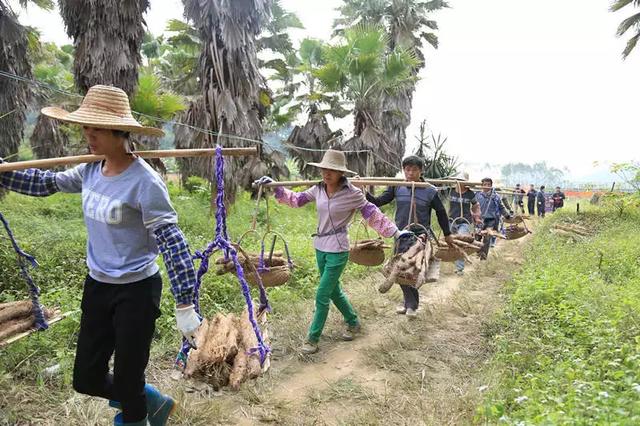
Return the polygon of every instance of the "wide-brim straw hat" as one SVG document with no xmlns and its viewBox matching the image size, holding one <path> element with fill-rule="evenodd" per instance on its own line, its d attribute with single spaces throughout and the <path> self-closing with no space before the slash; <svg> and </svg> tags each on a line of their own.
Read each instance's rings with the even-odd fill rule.
<svg viewBox="0 0 640 426">
<path fill-rule="evenodd" d="M 42 114 L 61 121 L 95 128 L 117 130 L 151 136 L 163 137 L 164 133 L 161 129 L 141 125 L 132 115 L 128 96 L 123 90 L 113 86 L 95 85 L 89 89 L 80 106 L 76 111 L 70 112 L 58 107 L 46 107 L 41 110 Z"/>
<path fill-rule="evenodd" d="M 313 166 L 320 168 L 334 170 L 354 174 L 358 173 L 350 170 L 346 166 L 346 157 L 344 152 L 336 150 L 329 149 L 325 153 L 320 163 L 311 162 L 307 164 Z"/>
</svg>

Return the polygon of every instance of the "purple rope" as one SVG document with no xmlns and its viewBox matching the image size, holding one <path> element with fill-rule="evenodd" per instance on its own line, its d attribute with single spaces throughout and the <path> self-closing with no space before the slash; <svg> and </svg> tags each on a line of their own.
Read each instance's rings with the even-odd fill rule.
<svg viewBox="0 0 640 426">
<path fill-rule="evenodd" d="M 236 249 L 232 245 L 228 236 L 226 221 L 226 208 L 224 202 L 224 159 L 222 153 L 222 147 L 216 146 L 216 180 L 217 186 L 216 207 L 216 222 L 215 237 L 203 252 L 195 251 L 194 258 L 200 259 L 201 263 L 196 276 L 197 280 L 194 290 L 194 305 L 197 313 L 200 315 L 199 294 L 202 278 L 208 270 L 210 256 L 217 250 L 222 250 L 226 259 L 231 259 L 234 263 L 241 288 L 247 306 L 249 319 L 257 339 L 258 346 L 249 350 L 249 354 L 258 353 L 262 365 L 271 349 L 264 342 L 261 331 L 255 318 L 253 304 L 248 283 L 246 281 L 241 263 L 239 262 Z M 191 348 L 188 342 L 184 338 L 182 348 L 176 360 L 176 366 L 184 369 L 189 352 Z M 271 310 L 264 287 L 259 279 L 261 309 Z"/>
<path fill-rule="evenodd" d="M 13 247 L 18 256 L 18 262 L 21 272 L 21 274 L 28 286 L 32 303 L 32 309 L 34 313 L 35 321 L 35 326 L 37 330 L 44 330 L 48 328 L 48 324 L 46 320 L 39 300 L 40 290 L 33 281 L 28 269 L 29 264 L 34 268 L 39 266 L 35 258 L 22 250 L 17 243 L 8 222 L 0 212 L 0 220 L 3 224 Z"/>
</svg>

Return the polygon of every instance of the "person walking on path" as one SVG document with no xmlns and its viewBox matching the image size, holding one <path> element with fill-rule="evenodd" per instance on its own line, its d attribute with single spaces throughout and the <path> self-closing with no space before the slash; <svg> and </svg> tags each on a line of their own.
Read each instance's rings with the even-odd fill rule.
<svg viewBox="0 0 640 426">
<path fill-rule="evenodd" d="M 525 214 L 523 200 L 526 193 L 522 188 L 520 184 L 516 184 L 513 196 L 513 207 L 515 214 Z"/>
<path fill-rule="evenodd" d="M 546 186 L 542 185 L 536 195 L 537 210 L 538 216 L 543 218 L 545 217 L 546 207 L 546 194 L 544 191 Z"/>
<path fill-rule="evenodd" d="M 563 207 L 564 206 L 564 202 L 566 198 L 565 194 L 561 191 L 561 187 L 557 186 L 553 195 L 552 194 L 553 204 L 553 212 Z"/>
<path fill-rule="evenodd" d="M 160 315 L 162 281 L 156 259 L 161 252 L 176 303 L 177 330 L 196 348 L 195 334 L 201 320 L 195 311 L 193 303 L 196 274 L 187 242 L 177 223 L 177 215 L 171 204 L 167 189 L 161 177 L 143 160 L 128 151 L 130 133 L 162 137 L 162 130 L 140 125 L 132 116 L 127 95 L 120 88 L 98 85 L 90 88 L 78 110 L 70 113 L 59 108 L 49 107 L 42 110 L 44 115 L 64 122 L 81 125 L 91 153 L 106 156 L 103 161 L 79 165 L 62 172 L 34 169 L 0 173 L 0 185 L 10 190 L 32 196 L 48 196 L 57 192 L 82 193 L 82 206 L 87 232 L 87 264 L 89 272 L 85 279 L 81 304 L 81 316 L 73 375 L 73 387 L 77 392 L 110 400 L 110 405 L 123 410 L 114 417 L 114 425 L 165 425 L 175 406 L 175 401 L 144 381 L 156 320 Z M 109 373 L 109 361 L 114 355 L 113 373 Z"/>
<path fill-rule="evenodd" d="M 303 354 L 312 354 L 319 351 L 318 345 L 329 311 L 332 301 L 342 315 L 347 327 L 340 337 L 346 341 L 352 341 L 361 330 L 360 322 L 357 314 L 341 287 L 340 278 L 348 261 L 350 246 L 348 236 L 348 227 L 355 212 L 359 211 L 368 224 L 382 236 L 398 238 L 405 233 L 399 231 L 396 225 L 390 220 L 374 205 L 366 200 L 364 193 L 349 182 L 344 175 L 348 173 L 356 174 L 346 167 L 346 158 L 343 152 L 331 149 L 326 151 L 321 163 L 307 163 L 321 170 L 322 182 L 302 192 L 296 192 L 280 187 L 275 187 L 274 194 L 277 201 L 294 208 L 300 208 L 311 202 L 316 203 L 318 223 L 316 233 L 313 234 L 317 265 L 320 273 L 320 281 L 316 292 L 315 311 L 305 342 L 300 349 Z M 275 182 L 272 178 L 265 176 L 254 182 L 259 185 Z"/>
<path fill-rule="evenodd" d="M 527 197 L 527 205 L 528 213 L 531 217 L 535 216 L 535 211 L 537 192 L 533 184 L 531 184 L 529 190 L 526 195 Z"/>
<path fill-rule="evenodd" d="M 467 185 L 461 182 L 456 184 L 458 186 L 450 191 L 449 214 L 451 221 L 451 233 L 458 235 L 469 235 L 472 231 L 472 226 L 482 224 L 481 213 L 479 204 L 477 200 L 476 193 Z M 460 275 L 464 274 L 465 263 L 464 259 L 455 260 L 456 274 Z"/>
<path fill-rule="evenodd" d="M 479 204 L 483 222 L 482 226 L 482 230 L 491 230 L 499 233 L 500 220 L 503 215 L 508 218 L 512 217 L 504 204 L 500 195 L 495 192 L 492 179 L 487 177 L 482 180 L 482 191 L 476 193 L 476 197 Z M 487 260 L 489 250 L 495 237 L 486 234 L 483 238 L 483 247 L 479 253 L 480 259 Z"/>
<path fill-rule="evenodd" d="M 417 188 L 413 191 L 411 187 L 389 187 L 378 197 L 369 193 L 365 194 L 368 201 L 379 207 L 389 204 L 395 199 L 396 207 L 395 224 L 400 229 L 404 229 L 412 222 L 416 222 L 423 227 L 411 227 L 410 231 L 417 235 L 424 233 L 423 226 L 426 230 L 431 230 L 431 210 L 435 210 L 439 225 L 442 230 L 448 244 L 453 244 L 447 213 L 435 187 Z M 419 305 L 419 290 L 412 286 L 401 285 L 404 299 L 403 303 L 396 308 L 397 314 L 406 314 L 408 318 L 416 318 Z M 424 167 L 424 162 L 419 156 L 410 156 L 401 161 L 405 180 L 411 182 L 423 182 L 422 175 Z M 415 217 L 410 217 L 412 210 Z"/>
</svg>

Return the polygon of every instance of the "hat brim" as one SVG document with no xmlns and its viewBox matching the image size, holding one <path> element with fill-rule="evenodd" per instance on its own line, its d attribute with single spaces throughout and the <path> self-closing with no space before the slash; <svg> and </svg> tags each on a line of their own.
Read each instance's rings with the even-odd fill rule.
<svg viewBox="0 0 640 426">
<path fill-rule="evenodd" d="M 319 168 L 326 169 L 343 172 L 350 173 L 355 175 L 359 174 L 358 173 L 343 167 L 338 167 L 332 164 L 318 163 L 311 162 L 306 164 Z"/>
<path fill-rule="evenodd" d="M 160 129 L 152 127 L 145 127 L 134 121 L 126 121 L 122 119 L 105 118 L 95 115 L 78 113 L 78 111 L 71 113 L 59 107 L 45 107 L 40 112 L 47 117 L 69 123 L 98 128 L 102 129 L 119 130 L 149 136 L 160 137 L 164 136 L 164 131 Z"/>
</svg>

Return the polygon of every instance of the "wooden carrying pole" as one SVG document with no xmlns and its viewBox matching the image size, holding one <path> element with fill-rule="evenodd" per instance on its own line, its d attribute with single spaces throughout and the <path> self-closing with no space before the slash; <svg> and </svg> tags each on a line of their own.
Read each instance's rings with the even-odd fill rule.
<svg viewBox="0 0 640 426">
<path fill-rule="evenodd" d="M 15 162 L 11 162 L 0 164 L 0 172 L 3 172 L 33 168 L 50 168 L 65 165 L 71 165 L 101 161 L 105 158 L 101 155 L 92 155 L 84 155 Z M 204 149 L 183 149 L 165 150 L 143 151 L 136 151 L 131 153 L 142 158 L 166 158 L 171 157 L 175 158 L 188 157 L 201 157 L 214 156 L 216 152 L 216 148 L 208 148 Z M 258 148 L 254 147 L 249 147 L 245 148 L 223 148 L 222 152 L 224 156 L 253 156 L 258 155 Z"/>
<path fill-rule="evenodd" d="M 415 186 L 415 188 L 421 188 L 434 187 L 433 180 L 431 180 L 424 182 L 414 182 L 394 180 L 376 180 L 357 178 L 359 179 L 349 179 L 349 182 L 355 186 L 393 186 L 397 187 L 404 186 Z M 289 181 L 275 182 L 263 185 L 267 187 L 284 187 L 307 186 L 313 186 L 320 182 L 316 180 L 311 181 Z M 438 183 L 442 183 L 441 179 Z M 452 182 L 459 182 L 457 181 L 449 181 Z"/>
</svg>

